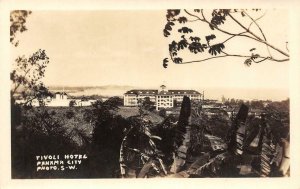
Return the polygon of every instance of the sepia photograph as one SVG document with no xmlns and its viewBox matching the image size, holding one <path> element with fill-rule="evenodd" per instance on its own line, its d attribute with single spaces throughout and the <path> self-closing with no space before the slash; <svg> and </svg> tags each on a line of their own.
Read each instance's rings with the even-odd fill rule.
<svg viewBox="0 0 300 189">
<path fill-rule="evenodd" d="M 124 179 L 129 178 L 233 178 L 290 177 L 290 114 L 289 73 L 290 66 L 289 23 L 289 11 L 284 9 L 181 9 L 127 10 L 10 10 L 10 57 L 11 67 L 10 74 L 11 140 L 11 179 L 96 178 Z"/>
</svg>

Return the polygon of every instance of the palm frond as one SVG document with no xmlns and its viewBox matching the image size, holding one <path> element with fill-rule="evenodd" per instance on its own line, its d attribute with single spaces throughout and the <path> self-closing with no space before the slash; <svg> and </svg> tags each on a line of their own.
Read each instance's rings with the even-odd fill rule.
<svg viewBox="0 0 300 189">
<path fill-rule="evenodd" d="M 198 175 L 199 176 L 209 176 L 218 175 L 218 173 L 221 169 L 223 167 L 221 167 L 225 162 L 228 158 L 228 153 L 225 152 L 225 153 L 220 154 L 211 159 L 206 163 L 197 169 L 194 174 Z"/>
<path fill-rule="evenodd" d="M 189 118 L 191 114 L 191 103 L 189 98 L 185 96 L 184 97 L 181 106 L 180 114 L 179 117 L 176 129 L 176 137 L 175 141 L 178 146 L 180 146 L 183 142 L 184 138 L 185 140 L 186 126 L 190 125 L 189 124 Z"/>
<path fill-rule="evenodd" d="M 127 132 L 124 137 L 121 144 L 120 149 L 119 164 L 120 162 L 120 171 L 122 178 L 124 178 L 126 173 L 126 168 L 125 159 L 124 154 L 125 156 L 125 145 L 128 138 L 128 135 L 133 128 L 132 126 Z"/>
<path fill-rule="evenodd" d="M 271 171 L 271 164 L 273 157 L 273 155 L 275 151 L 275 146 L 269 138 L 265 135 L 263 138 L 262 145 L 262 149 L 260 159 L 261 157 L 260 168 L 261 166 L 260 175 L 263 177 L 268 177 Z"/>
</svg>

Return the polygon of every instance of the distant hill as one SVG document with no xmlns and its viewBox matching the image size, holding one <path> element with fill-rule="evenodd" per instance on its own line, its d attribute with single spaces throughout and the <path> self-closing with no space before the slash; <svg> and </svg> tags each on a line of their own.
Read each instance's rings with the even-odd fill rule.
<svg viewBox="0 0 300 189">
<path fill-rule="evenodd" d="M 134 86 L 124 85 L 125 86 L 119 85 L 105 85 L 103 86 L 49 86 L 49 90 L 52 91 L 64 91 L 70 95 L 75 96 L 83 96 L 81 95 L 88 96 L 95 95 L 111 97 L 109 96 L 123 96 L 123 94 L 127 91 L 135 88 Z"/>
</svg>

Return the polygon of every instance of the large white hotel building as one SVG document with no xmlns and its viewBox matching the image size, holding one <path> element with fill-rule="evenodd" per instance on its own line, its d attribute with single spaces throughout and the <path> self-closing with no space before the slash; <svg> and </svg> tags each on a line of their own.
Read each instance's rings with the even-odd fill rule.
<svg viewBox="0 0 300 189">
<path fill-rule="evenodd" d="M 145 97 L 149 97 L 150 101 L 155 102 L 156 110 L 159 110 L 163 108 L 170 108 L 174 107 L 174 100 L 178 103 L 182 102 L 184 96 L 188 97 L 192 100 L 201 100 L 201 95 L 202 94 L 197 91 L 193 90 L 166 90 L 164 85 L 162 85 L 160 90 L 145 89 L 143 90 L 136 89 L 127 91 L 124 95 L 124 106 L 138 106 L 140 101 L 144 100 Z"/>
</svg>

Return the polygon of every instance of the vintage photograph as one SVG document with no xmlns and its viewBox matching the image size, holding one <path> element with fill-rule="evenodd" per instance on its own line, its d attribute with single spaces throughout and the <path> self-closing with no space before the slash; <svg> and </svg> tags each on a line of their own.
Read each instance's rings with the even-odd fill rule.
<svg viewBox="0 0 300 189">
<path fill-rule="evenodd" d="M 117 10 L 11 10 L 10 15 L 10 55 L 11 69 L 10 73 L 11 123 L 11 179 L 93 178 L 208 178 L 290 177 L 290 146 L 289 41 L 289 11 L 284 9 L 250 9 L 191 9 Z"/>
</svg>

